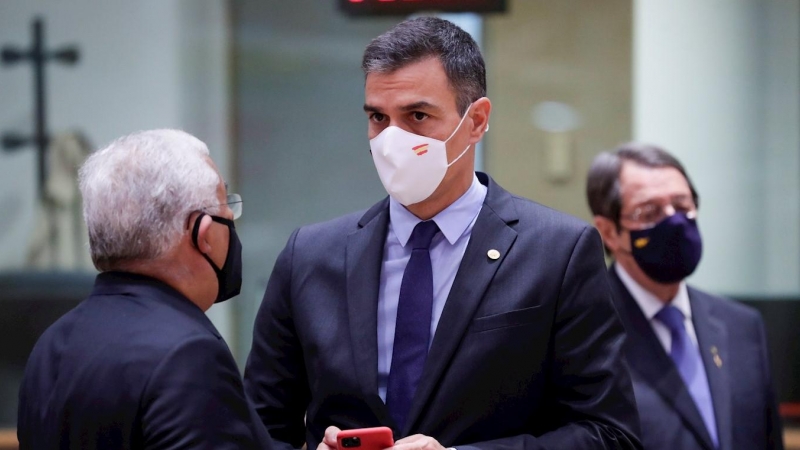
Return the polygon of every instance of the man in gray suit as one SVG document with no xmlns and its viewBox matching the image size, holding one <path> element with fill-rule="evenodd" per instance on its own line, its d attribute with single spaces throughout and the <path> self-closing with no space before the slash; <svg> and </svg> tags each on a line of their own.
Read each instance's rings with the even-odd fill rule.
<svg viewBox="0 0 800 450">
<path fill-rule="evenodd" d="M 397 450 L 430 449 L 625 449 L 640 448 L 636 435 L 638 423 L 629 375 L 621 360 L 623 332 L 612 303 L 599 234 L 584 222 L 506 192 L 484 173 L 474 173 L 474 147 L 487 131 L 492 104 L 485 96 L 485 66 L 477 46 L 469 35 L 449 22 L 433 17 L 407 20 L 371 42 L 364 53 L 365 104 L 372 157 L 389 197 L 365 211 L 295 230 L 275 265 L 256 321 L 252 351 L 245 370 L 246 388 L 270 434 L 284 448 L 335 449 L 338 430 L 386 425 L 394 430 Z"/>
</svg>

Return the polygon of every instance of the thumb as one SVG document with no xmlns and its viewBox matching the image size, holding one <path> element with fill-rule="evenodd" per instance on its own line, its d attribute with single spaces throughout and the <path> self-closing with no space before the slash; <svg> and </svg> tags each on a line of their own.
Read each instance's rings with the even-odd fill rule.
<svg viewBox="0 0 800 450">
<path fill-rule="evenodd" d="M 323 442 L 330 447 L 337 448 L 337 435 L 341 430 L 337 427 L 331 426 L 326 429 L 323 439 Z"/>
</svg>

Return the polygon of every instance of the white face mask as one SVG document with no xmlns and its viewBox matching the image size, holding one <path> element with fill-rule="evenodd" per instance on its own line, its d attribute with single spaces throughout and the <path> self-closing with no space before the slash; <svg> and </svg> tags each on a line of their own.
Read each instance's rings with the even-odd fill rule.
<svg viewBox="0 0 800 450">
<path fill-rule="evenodd" d="M 455 135 L 466 117 L 466 112 L 458 125 L 449 137 L 444 141 L 414 134 L 395 126 L 389 126 L 370 141 L 371 152 L 379 177 L 388 194 L 401 204 L 408 206 L 425 200 L 432 195 L 443 179 L 449 166 L 455 163 L 469 150 L 469 146 L 451 162 L 447 161 L 446 143 Z"/>
</svg>

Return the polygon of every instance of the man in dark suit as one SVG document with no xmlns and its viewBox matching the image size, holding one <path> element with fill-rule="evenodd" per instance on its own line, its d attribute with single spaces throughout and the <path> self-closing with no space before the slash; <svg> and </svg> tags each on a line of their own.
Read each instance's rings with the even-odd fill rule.
<svg viewBox="0 0 800 450">
<path fill-rule="evenodd" d="M 232 222 L 241 212 L 241 197 L 228 194 L 204 143 L 176 129 L 140 132 L 119 139 L 88 158 L 79 175 L 93 262 L 100 272 L 91 295 L 44 332 L 30 356 L 20 390 L 18 434 L 21 449 L 245 449 L 268 448 L 269 437 L 247 401 L 237 367 L 226 344 L 204 312 L 214 304 L 238 294 L 241 283 L 241 247 Z"/>
<path fill-rule="evenodd" d="M 697 224 L 698 195 L 680 162 L 662 149 L 649 145 L 632 143 L 596 157 L 588 175 L 587 192 L 595 223 L 615 261 L 609 272 L 617 306 L 628 335 L 624 350 L 631 370 L 641 424 L 641 439 L 645 449 L 686 450 L 783 449 L 782 437 L 770 372 L 764 326 L 758 313 L 746 306 L 688 287 L 683 279 L 693 272 L 700 260 L 702 243 Z"/>
<path fill-rule="evenodd" d="M 474 173 L 474 147 L 488 127 L 491 104 L 485 96 L 484 62 L 472 37 L 448 21 L 434 18 L 419 18 L 403 22 L 368 45 L 364 56 L 366 111 L 372 156 L 380 177 L 390 196 L 368 210 L 295 230 L 275 264 L 256 322 L 252 350 L 245 370 L 245 386 L 270 433 L 282 448 L 335 449 L 339 430 L 386 425 L 394 430 L 397 449 L 583 449 L 640 448 L 636 436 L 638 422 L 628 373 L 621 360 L 623 332 L 612 304 L 599 236 L 593 228 L 569 216 L 509 194 L 483 173 Z"/>
</svg>

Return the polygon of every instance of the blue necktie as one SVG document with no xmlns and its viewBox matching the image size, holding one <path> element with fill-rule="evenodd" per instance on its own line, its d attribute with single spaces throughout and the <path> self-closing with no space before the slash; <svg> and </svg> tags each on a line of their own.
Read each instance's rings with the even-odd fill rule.
<svg viewBox="0 0 800 450">
<path fill-rule="evenodd" d="M 699 351 L 690 339 L 684 324 L 684 316 L 682 312 L 673 306 L 667 305 L 654 316 L 669 329 L 672 337 L 671 356 L 699 411 L 714 445 L 718 448 L 718 438 L 714 411 L 707 377 Z"/>
<path fill-rule="evenodd" d="M 400 290 L 393 347 L 391 366 L 388 378 L 386 399 L 387 407 L 399 430 L 403 429 L 417 387 L 421 377 L 429 346 L 433 296 L 433 278 L 429 249 L 432 239 L 439 229 L 434 221 L 425 221 L 417 224 L 412 233 L 408 243 L 413 250 L 404 272 Z"/>
</svg>

